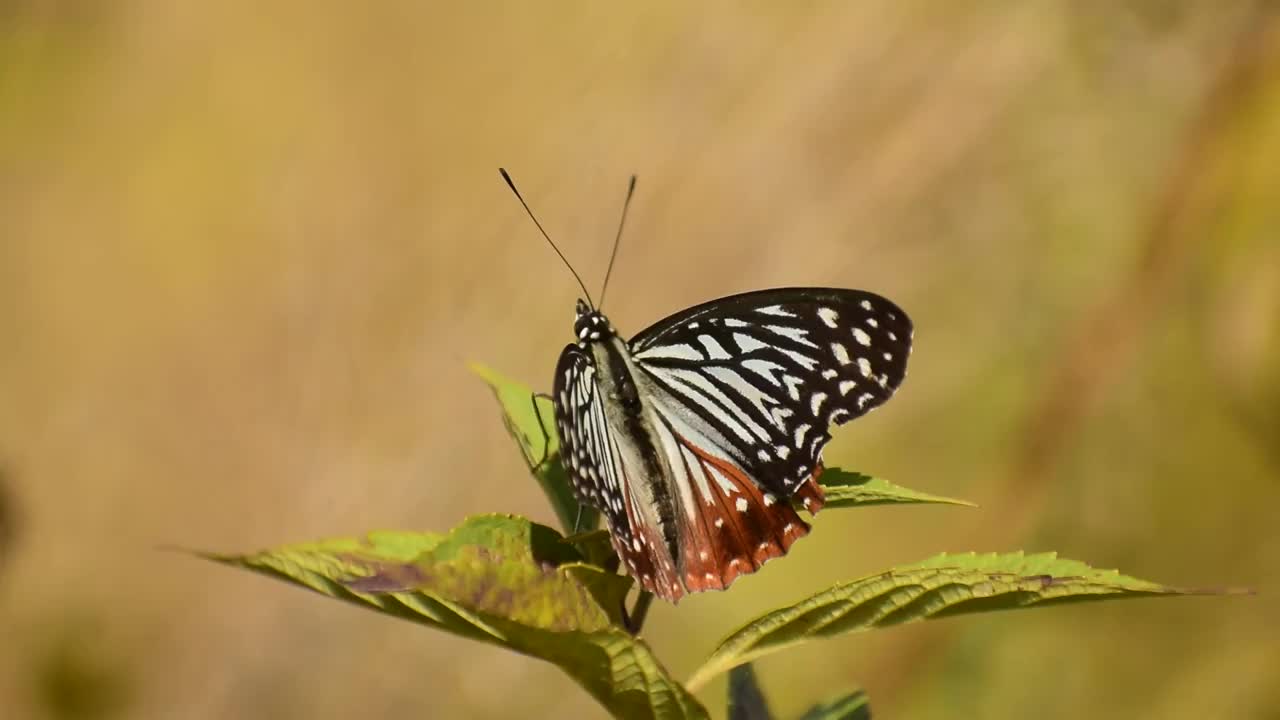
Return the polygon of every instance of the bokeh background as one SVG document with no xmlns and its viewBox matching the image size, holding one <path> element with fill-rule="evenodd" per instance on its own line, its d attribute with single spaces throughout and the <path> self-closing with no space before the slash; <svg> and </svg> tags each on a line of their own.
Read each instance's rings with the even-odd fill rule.
<svg viewBox="0 0 1280 720">
<path fill-rule="evenodd" d="M 1138 601 L 956 619 L 814 644 L 763 661 L 757 668 L 780 718 L 840 689 L 866 687 L 880 718 L 1280 718 L 1280 9 L 1272 2 L 929 2 L 679 3 L 209 3 L 5 1 L 0 8 L 0 713 L 6 718 L 601 717 L 601 709 L 550 665 L 398 622 L 159 548 L 169 544 L 233 551 L 380 528 L 445 530 L 467 514 L 504 510 L 554 522 L 468 361 L 475 359 L 544 388 L 570 330 L 576 287 L 495 173 L 503 164 L 590 285 L 601 280 L 628 173 L 641 178 L 607 305 L 615 325 L 634 331 L 679 308 L 723 294 L 791 283 L 861 287 L 894 297 L 917 321 L 910 380 L 887 408 L 838 432 L 827 461 L 982 505 L 830 512 L 791 556 L 733 588 L 654 608 L 645 633 L 676 677 L 685 677 L 723 634 L 759 611 L 832 583 L 946 550 L 1047 550 L 1178 586 L 1252 586 L 1258 596 Z M 721 715 L 723 680 L 701 696 Z"/>
</svg>

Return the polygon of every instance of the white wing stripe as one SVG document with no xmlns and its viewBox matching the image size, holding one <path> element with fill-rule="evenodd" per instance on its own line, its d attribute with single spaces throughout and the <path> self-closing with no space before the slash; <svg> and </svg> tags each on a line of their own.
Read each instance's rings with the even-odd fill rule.
<svg viewBox="0 0 1280 720">
<path fill-rule="evenodd" d="M 750 335 L 743 333 L 733 333 L 732 338 L 735 343 L 743 353 L 749 353 L 756 350 L 770 347 L 769 345 Z"/>
<path fill-rule="evenodd" d="M 639 352 L 634 355 L 637 359 L 646 360 L 652 360 L 667 359 L 697 361 L 703 360 L 702 354 L 693 346 L 681 343 L 673 345 L 658 345 Z"/>
<path fill-rule="evenodd" d="M 778 351 L 784 354 L 806 370 L 811 371 L 815 369 L 820 361 L 802 354 L 796 351 L 784 348 L 777 348 Z"/>
<path fill-rule="evenodd" d="M 741 363 L 743 367 L 759 375 L 775 386 L 780 387 L 781 383 L 773 374 L 773 370 L 784 370 L 783 366 L 777 363 L 768 360 L 756 359 L 749 359 Z"/>
<path fill-rule="evenodd" d="M 654 407 L 672 428 L 701 451 L 721 462 L 733 465 L 741 470 L 741 466 L 726 453 L 725 449 L 716 443 L 695 424 L 702 422 L 700 418 L 687 416 L 682 413 L 674 412 L 661 401 L 655 401 Z M 713 464 L 705 464 L 696 456 L 692 459 L 697 461 L 727 496 L 740 492 L 737 486 Z M 710 499 L 709 487 L 699 488 Z M 690 464 L 691 468 L 695 463 L 691 460 Z"/>
<path fill-rule="evenodd" d="M 707 368 L 707 372 L 714 377 L 732 388 L 748 400 L 758 411 L 762 417 L 768 418 L 772 421 L 772 417 L 764 405 L 765 401 L 775 402 L 771 396 L 756 387 L 731 368 L 719 367 Z M 767 441 L 769 437 L 765 436 L 761 438 Z"/>
<path fill-rule="evenodd" d="M 713 360 L 729 360 L 731 357 L 721 344 L 713 337 L 708 334 L 699 335 L 698 339 L 706 350 L 708 359 Z"/>
<path fill-rule="evenodd" d="M 808 331 L 802 328 L 789 326 L 766 325 L 765 328 L 776 334 L 807 346 L 817 348 L 818 346 L 807 338 Z"/>
<path fill-rule="evenodd" d="M 680 368 L 664 368 L 655 366 L 649 369 L 673 389 L 689 398 L 694 404 L 707 410 L 743 441 L 749 444 L 755 444 L 755 437 L 732 416 L 725 412 L 721 406 L 711 400 L 707 394 L 724 402 L 726 407 L 732 406 L 728 399 L 704 377 L 696 371 Z"/>
<path fill-rule="evenodd" d="M 729 414 L 748 428 L 761 440 L 767 442 L 770 437 L 769 432 L 747 413 L 743 411 L 740 405 L 730 400 L 715 384 L 711 382 L 702 374 L 695 371 L 679 369 L 681 376 L 694 381 L 698 388 L 711 395 L 722 403 L 722 407 L 712 410 L 727 410 Z M 727 371 L 733 375 L 737 382 L 728 383 L 731 388 L 750 402 L 750 393 L 759 391 L 735 373 Z M 706 368 L 709 375 L 717 368 Z"/>
</svg>

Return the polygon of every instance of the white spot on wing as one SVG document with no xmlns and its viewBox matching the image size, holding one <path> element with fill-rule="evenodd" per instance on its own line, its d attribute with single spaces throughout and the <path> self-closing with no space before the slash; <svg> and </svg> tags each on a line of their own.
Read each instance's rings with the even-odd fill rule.
<svg viewBox="0 0 1280 720">
<path fill-rule="evenodd" d="M 834 309 L 826 307 L 822 307 L 818 309 L 818 315 L 827 326 L 831 328 L 837 328 L 838 313 Z"/>
<path fill-rule="evenodd" d="M 804 437 L 811 428 L 810 424 L 801 424 L 796 428 L 794 438 L 795 446 L 799 449 L 803 447 L 803 441 Z"/>
<path fill-rule="evenodd" d="M 867 359 L 863 357 L 859 357 L 857 360 L 857 364 L 860 372 L 864 377 L 871 377 L 872 371 L 871 365 Z"/>
<path fill-rule="evenodd" d="M 845 380 L 839 384 L 838 388 L 842 396 L 847 394 L 851 391 L 856 388 L 857 384 L 855 381 L 849 380 Z"/>
<path fill-rule="evenodd" d="M 811 398 L 811 412 L 816 418 L 819 414 L 821 406 L 827 397 L 825 393 L 817 392 Z"/>
<path fill-rule="evenodd" d="M 832 342 L 831 347 L 832 351 L 836 359 L 841 365 L 845 365 L 850 364 L 851 360 L 847 350 L 844 345 L 838 342 Z"/>
<path fill-rule="evenodd" d="M 870 346 L 871 340 L 869 335 L 863 330 L 855 327 L 853 330 L 853 334 L 856 341 L 863 346 Z"/>
<path fill-rule="evenodd" d="M 748 503 L 746 499 L 741 497 L 736 500 L 735 506 L 738 511 L 742 513 L 746 512 L 748 507 Z"/>
<path fill-rule="evenodd" d="M 860 306 L 865 310 L 870 311 L 873 309 L 872 305 L 869 300 L 862 300 Z"/>
</svg>

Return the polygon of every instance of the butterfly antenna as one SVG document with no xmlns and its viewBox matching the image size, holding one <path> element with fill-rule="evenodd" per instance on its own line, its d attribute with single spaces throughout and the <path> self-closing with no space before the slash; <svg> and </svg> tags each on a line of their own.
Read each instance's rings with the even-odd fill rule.
<svg viewBox="0 0 1280 720">
<path fill-rule="evenodd" d="M 635 189 L 637 177 L 633 174 L 630 179 L 615 240 L 600 295 L 600 307 L 602 308 L 610 277 L 617 255 L 629 205 Z"/>
<path fill-rule="evenodd" d="M 573 275 L 582 289 L 589 305 L 595 307 L 588 290 L 579 275 L 564 255 L 551 239 L 521 195 L 509 174 L 504 168 L 498 168 L 501 175 L 524 208 L 529 216 L 543 236 Z"/>
</svg>

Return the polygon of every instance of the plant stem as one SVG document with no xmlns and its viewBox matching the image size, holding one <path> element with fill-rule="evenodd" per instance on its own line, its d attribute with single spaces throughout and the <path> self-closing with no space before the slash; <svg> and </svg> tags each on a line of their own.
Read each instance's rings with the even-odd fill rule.
<svg viewBox="0 0 1280 720">
<path fill-rule="evenodd" d="M 653 594 L 642 589 L 633 608 L 630 612 L 626 614 L 626 625 L 629 632 L 633 635 L 638 635 L 643 625 L 650 606 L 654 598 Z"/>
</svg>

